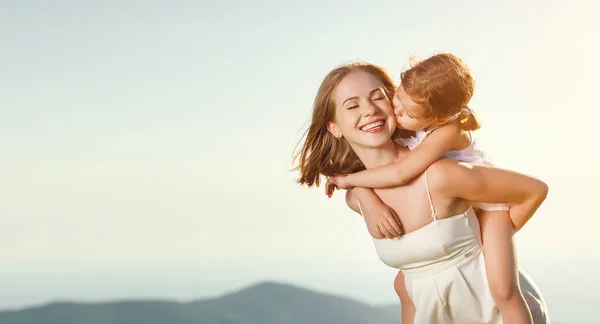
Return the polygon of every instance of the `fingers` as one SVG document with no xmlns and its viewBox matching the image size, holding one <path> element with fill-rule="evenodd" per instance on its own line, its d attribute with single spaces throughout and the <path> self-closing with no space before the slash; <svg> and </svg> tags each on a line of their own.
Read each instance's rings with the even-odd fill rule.
<svg viewBox="0 0 600 324">
<path fill-rule="evenodd" d="M 395 237 L 401 235 L 402 233 L 401 223 L 399 218 L 392 210 L 391 213 L 388 217 L 387 220 L 387 224 L 392 228 L 388 228 L 394 235 L 395 233 Z"/>
<path fill-rule="evenodd" d="M 382 225 L 386 228 L 386 237 L 389 238 L 394 238 L 400 235 L 400 234 L 391 224 L 387 219 L 383 219 L 382 221 Z"/>
<path fill-rule="evenodd" d="M 371 236 L 377 239 L 384 239 L 386 237 L 381 231 L 379 227 L 376 227 L 374 230 L 370 231 Z"/>
<path fill-rule="evenodd" d="M 394 230 L 392 226 L 388 224 L 386 225 L 387 222 L 384 220 L 382 220 L 382 224 L 377 225 L 376 229 L 371 231 L 370 232 L 371 236 L 377 239 L 382 239 L 386 238 L 391 239 L 399 236 L 401 234 Z"/>
<path fill-rule="evenodd" d="M 325 192 L 328 197 L 331 198 L 332 195 L 336 188 L 336 185 L 332 182 L 330 178 L 328 178 L 326 183 L 325 186 Z"/>
<path fill-rule="evenodd" d="M 384 220 L 382 220 L 378 227 L 383 235 L 386 237 L 384 238 L 392 238 L 394 237 L 392 233 L 389 228 L 391 228 L 392 227 L 388 227 L 387 222 Z"/>
</svg>

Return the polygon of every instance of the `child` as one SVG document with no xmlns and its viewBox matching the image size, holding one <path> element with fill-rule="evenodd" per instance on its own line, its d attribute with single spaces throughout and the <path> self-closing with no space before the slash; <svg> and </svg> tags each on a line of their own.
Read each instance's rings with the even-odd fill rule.
<svg viewBox="0 0 600 324">
<path fill-rule="evenodd" d="M 474 88 L 474 81 L 468 68 L 459 58 L 451 54 L 438 54 L 416 64 L 401 75 L 401 83 L 392 101 L 400 134 L 396 139 L 397 143 L 409 148 L 412 152 L 399 162 L 347 175 L 329 178 L 330 183 L 339 189 L 346 189 L 354 187 L 375 188 L 386 188 L 405 184 L 426 170 L 430 165 L 443 156 L 470 163 L 492 165 L 490 160 L 477 144 L 472 132 L 481 127 L 475 115 L 467 106 L 473 94 Z M 500 217 L 511 217 L 509 206 L 472 202 L 481 224 L 488 278 L 492 294 L 502 315 L 504 323 L 532 323 L 531 315 L 519 287 L 516 260 L 512 237 L 529 219 L 511 219 L 513 228 L 507 227 Z M 410 137 L 402 136 L 407 131 L 412 131 L 414 135 Z"/>
</svg>

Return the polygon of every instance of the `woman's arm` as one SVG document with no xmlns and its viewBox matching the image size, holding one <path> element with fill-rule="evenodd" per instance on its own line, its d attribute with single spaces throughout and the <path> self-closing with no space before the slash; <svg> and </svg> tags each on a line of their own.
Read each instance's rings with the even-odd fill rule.
<svg viewBox="0 0 600 324">
<path fill-rule="evenodd" d="M 535 178 L 516 172 L 498 168 L 480 165 L 473 165 L 465 163 L 461 163 L 448 159 L 444 159 L 437 162 L 428 169 L 428 176 L 430 183 L 442 191 L 446 196 L 462 198 L 471 201 L 494 203 L 504 203 L 511 204 L 510 217 L 516 232 L 520 230 L 532 216 L 546 198 L 549 190 L 547 184 Z"/>
<path fill-rule="evenodd" d="M 448 151 L 459 145 L 461 131 L 459 122 L 455 121 L 444 125 L 437 129 L 425 138 L 423 142 L 413 150 L 404 158 L 397 162 L 347 175 L 338 177 L 333 177 L 332 182 L 336 184 L 339 189 L 345 189 L 355 187 L 378 188 L 385 188 L 399 186 L 405 184 L 421 173 Z"/>
<path fill-rule="evenodd" d="M 400 220 L 394 212 L 386 205 L 382 202 L 372 189 L 356 187 L 346 192 L 346 202 L 349 207 L 358 213 L 364 216 L 367 228 L 372 237 L 379 239 L 388 238 L 393 238 L 398 236 L 402 233 Z"/>
</svg>

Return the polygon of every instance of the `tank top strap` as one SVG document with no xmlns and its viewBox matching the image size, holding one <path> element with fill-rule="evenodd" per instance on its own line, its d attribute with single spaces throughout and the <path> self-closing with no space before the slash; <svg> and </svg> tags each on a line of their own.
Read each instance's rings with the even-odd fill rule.
<svg viewBox="0 0 600 324">
<path fill-rule="evenodd" d="M 360 215 L 364 217 L 364 215 L 361 204 L 360 203 L 358 200 L 359 199 L 356 199 L 358 207 L 359 207 Z"/>
<path fill-rule="evenodd" d="M 430 191 L 428 187 L 427 174 L 425 170 L 424 175 L 425 185 L 429 202 L 431 213 L 431 215 L 434 221 L 437 221 L 437 217 L 430 193 Z"/>
</svg>

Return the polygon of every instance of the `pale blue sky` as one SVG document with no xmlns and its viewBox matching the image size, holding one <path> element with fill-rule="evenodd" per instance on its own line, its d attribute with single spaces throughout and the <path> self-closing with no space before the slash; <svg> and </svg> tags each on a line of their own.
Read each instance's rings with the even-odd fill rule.
<svg viewBox="0 0 600 324">
<path fill-rule="evenodd" d="M 296 185 L 290 169 L 292 151 L 309 116 L 318 84 L 330 69 L 349 60 L 364 59 L 385 66 L 396 76 L 406 67 L 409 54 L 427 56 L 436 51 L 454 52 L 470 65 L 478 81 L 473 104 L 484 124 L 481 135 L 498 165 L 539 176 L 552 187 L 547 202 L 517 238 L 521 263 L 543 290 L 555 318 L 583 322 L 600 302 L 600 283 L 591 275 L 600 271 L 597 208 L 600 155 L 595 148 L 600 114 L 597 100 L 600 50 L 595 13 L 600 8 L 591 1 L 533 1 L 526 2 L 438 1 L 256 1 L 102 1 L 1 1 L 0 15 L 0 151 L 0 246 L 0 308 L 31 305 L 58 299 L 99 300 L 148 297 L 187 299 L 217 294 L 265 279 L 281 280 L 353 297 L 376 304 L 395 300 L 391 284 L 395 271 L 378 261 L 361 219 L 345 208 L 341 194 L 328 201 L 320 188 L 310 190 Z"/>
</svg>

